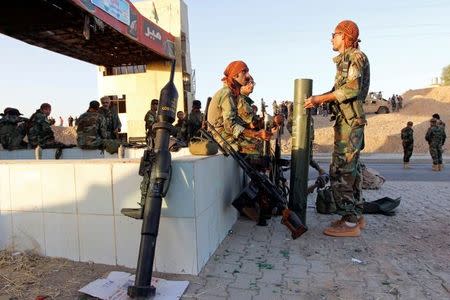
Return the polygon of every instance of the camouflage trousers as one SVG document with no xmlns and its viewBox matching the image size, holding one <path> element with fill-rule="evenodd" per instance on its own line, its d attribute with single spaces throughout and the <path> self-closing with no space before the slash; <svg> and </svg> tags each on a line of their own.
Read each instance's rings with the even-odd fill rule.
<svg viewBox="0 0 450 300">
<path fill-rule="evenodd" d="M 404 154 L 403 158 L 403 162 L 408 163 L 413 152 L 413 143 L 402 143 Z"/>
<path fill-rule="evenodd" d="M 443 163 L 442 156 L 442 145 L 430 145 L 429 147 L 429 151 L 433 161 L 433 164 L 438 165 L 436 164 L 441 164 Z"/>
<path fill-rule="evenodd" d="M 334 198 L 337 208 L 337 213 L 345 217 L 351 222 L 356 222 L 358 217 L 362 214 L 363 207 L 362 188 L 362 170 L 359 160 L 360 152 L 364 146 L 364 126 L 359 126 L 353 127 L 348 124 L 341 117 L 334 126 L 334 148 L 332 156 L 332 161 L 330 167 L 330 180 Z"/>
</svg>

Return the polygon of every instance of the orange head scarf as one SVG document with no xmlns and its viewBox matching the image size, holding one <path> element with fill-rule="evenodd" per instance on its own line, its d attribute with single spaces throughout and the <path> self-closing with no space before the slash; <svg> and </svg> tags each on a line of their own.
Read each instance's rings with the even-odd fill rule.
<svg viewBox="0 0 450 300">
<path fill-rule="evenodd" d="M 232 61 L 226 68 L 224 72 L 225 77 L 222 78 L 222 81 L 231 89 L 234 96 L 238 96 L 240 93 L 240 85 L 235 81 L 233 79 L 235 76 L 244 70 L 248 69 L 248 68 L 245 62 L 241 61 Z"/>
<path fill-rule="evenodd" d="M 360 40 L 358 39 L 359 35 L 359 29 L 355 22 L 354 22 L 350 20 L 344 20 L 339 23 L 336 27 L 335 32 L 342 32 L 344 35 L 344 44 L 345 48 L 350 48 L 350 47 L 358 49 Z"/>
</svg>

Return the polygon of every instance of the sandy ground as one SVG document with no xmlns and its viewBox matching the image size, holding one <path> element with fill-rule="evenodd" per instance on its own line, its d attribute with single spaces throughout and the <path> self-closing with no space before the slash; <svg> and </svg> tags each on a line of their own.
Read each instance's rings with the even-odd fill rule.
<svg viewBox="0 0 450 300">
<path fill-rule="evenodd" d="M 367 114 L 368 124 L 365 130 L 365 147 L 364 152 L 399 153 L 403 152 L 401 144 L 400 133 L 401 129 L 405 127 L 408 121 L 414 122 L 414 153 L 428 153 L 428 145 L 424 138 L 426 132 L 429 127 L 429 121 L 433 113 L 439 113 L 443 121 L 448 125 L 450 121 L 450 86 L 442 87 L 430 88 L 414 90 L 410 90 L 403 94 L 404 102 L 404 108 L 398 112 L 394 112 L 387 114 Z M 315 129 L 314 151 L 320 153 L 332 152 L 333 140 L 333 122 L 328 121 L 330 117 L 314 116 L 315 122 Z M 289 152 L 290 146 L 289 136 L 285 134 L 284 138 L 283 149 L 284 152 Z M 450 143 L 448 138 L 443 148 L 449 148 Z M 448 128 L 445 132 L 449 135 Z"/>
</svg>

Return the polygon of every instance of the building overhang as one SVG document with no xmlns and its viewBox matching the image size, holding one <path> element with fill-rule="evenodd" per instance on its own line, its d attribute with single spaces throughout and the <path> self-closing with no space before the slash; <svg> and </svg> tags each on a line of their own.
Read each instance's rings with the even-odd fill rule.
<svg viewBox="0 0 450 300">
<path fill-rule="evenodd" d="M 84 61 L 97 65 L 108 66 L 135 65 L 148 64 L 154 61 L 168 60 L 175 58 L 174 36 L 167 32 L 151 21 L 142 16 L 129 0 L 118 0 L 114 1 L 100 0 L 44 0 L 22 1 L 7 0 L 2 6 L 0 13 L 0 33 L 10 36 L 32 45 L 40 47 Z"/>
</svg>

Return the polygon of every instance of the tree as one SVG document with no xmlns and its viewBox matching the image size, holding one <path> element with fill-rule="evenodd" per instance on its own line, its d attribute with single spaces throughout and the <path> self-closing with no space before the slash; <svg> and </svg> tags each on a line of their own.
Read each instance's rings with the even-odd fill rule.
<svg viewBox="0 0 450 300">
<path fill-rule="evenodd" d="M 442 73 L 441 78 L 443 86 L 444 85 L 450 85 L 450 64 L 442 69 Z"/>
</svg>

